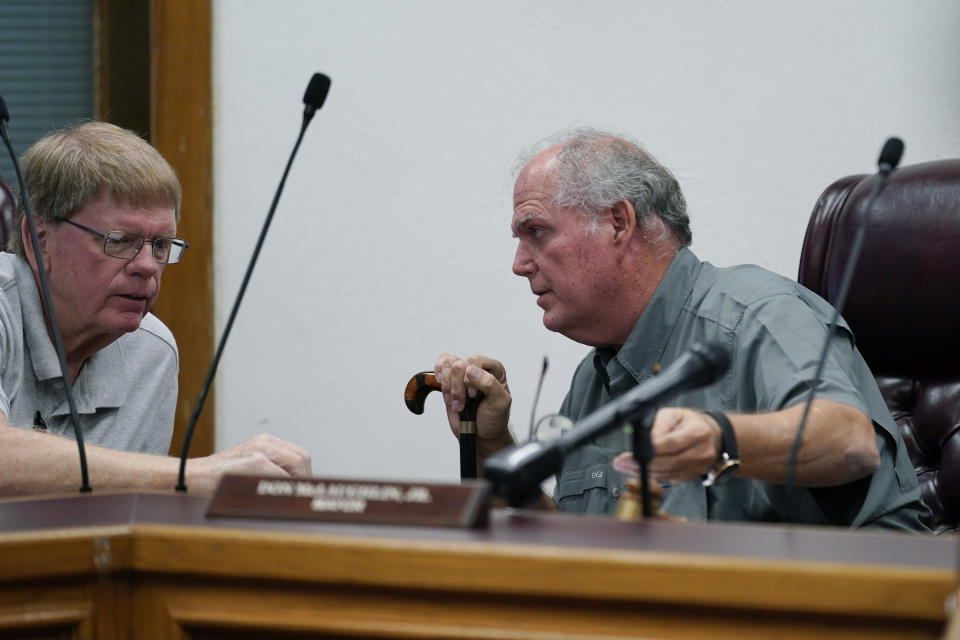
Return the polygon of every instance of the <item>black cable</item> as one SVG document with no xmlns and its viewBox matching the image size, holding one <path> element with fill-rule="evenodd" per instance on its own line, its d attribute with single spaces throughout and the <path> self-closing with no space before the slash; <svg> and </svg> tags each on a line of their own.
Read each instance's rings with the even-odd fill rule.
<svg viewBox="0 0 960 640">
<path fill-rule="evenodd" d="M 63 378 L 65 394 L 68 402 L 73 430 L 78 447 L 81 470 L 81 492 L 88 492 L 92 491 L 89 481 L 83 436 L 79 424 L 79 419 L 72 391 L 72 382 L 68 371 L 63 344 L 55 311 L 50 294 L 50 289 L 41 253 L 28 192 L 24 183 L 19 163 L 8 136 L 5 123 L 9 118 L 5 104 L 0 97 L 0 134 L 11 157 L 20 190 L 20 199 L 23 206 L 30 233 L 30 238 L 41 282 L 41 288 L 54 340 L 54 344 Z M 12 232 L 16 233 L 20 231 L 13 228 Z"/>
</svg>

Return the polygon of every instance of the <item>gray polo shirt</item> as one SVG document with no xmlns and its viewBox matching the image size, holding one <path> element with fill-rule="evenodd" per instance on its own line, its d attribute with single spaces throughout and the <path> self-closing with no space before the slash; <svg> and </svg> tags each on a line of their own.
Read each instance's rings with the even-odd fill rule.
<svg viewBox="0 0 960 640">
<path fill-rule="evenodd" d="M 695 342 L 718 342 L 729 351 L 732 364 L 727 373 L 713 385 L 678 395 L 670 405 L 745 413 L 773 412 L 801 402 L 806 398 L 833 309 L 829 304 L 799 284 L 753 265 L 720 268 L 699 261 L 689 249 L 680 250 L 623 347 L 617 353 L 596 348 L 579 364 L 560 412 L 577 421 L 653 375 L 655 365 L 667 366 Z M 924 531 L 929 512 L 921 501 L 918 481 L 898 429 L 863 358 L 855 348 L 852 334 L 844 322 L 833 339 L 817 396 L 857 407 L 873 419 L 881 462 L 877 471 L 867 478 L 846 485 L 817 489 L 797 488 L 787 497 L 784 486 L 741 477 L 708 490 L 698 480 L 666 487 L 662 508 L 693 520 L 784 521 L 851 526 L 871 525 Z M 614 512 L 624 478 L 609 465 L 620 451 L 632 450 L 632 438 L 618 430 L 569 455 L 559 475 L 555 495 L 560 510 L 588 513 Z"/>
<path fill-rule="evenodd" d="M 72 386 L 85 442 L 113 449 L 166 455 L 171 441 L 177 395 L 178 353 L 172 333 L 153 314 L 147 314 L 137 331 L 125 334 L 85 362 Z M 30 266 L 19 256 L 0 252 L 0 409 L 10 425 L 29 428 L 41 419 L 49 433 L 73 438 L 69 407 L 65 398 L 63 380 L 53 343 L 47 332 L 38 289 Z"/>
</svg>

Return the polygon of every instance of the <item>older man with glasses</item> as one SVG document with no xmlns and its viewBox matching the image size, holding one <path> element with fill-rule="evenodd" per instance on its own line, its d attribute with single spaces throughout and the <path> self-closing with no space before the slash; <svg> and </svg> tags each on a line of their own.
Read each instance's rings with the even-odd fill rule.
<svg viewBox="0 0 960 640">
<path fill-rule="evenodd" d="M 35 215 L 38 245 L 34 248 L 21 201 L 6 253 L 0 254 L 0 470 L 0 495 L 11 495 L 76 489 L 78 461 L 59 362 L 51 336 L 54 332 L 40 289 L 42 263 L 64 348 L 67 369 L 87 450 L 92 487 L 170 488 L 177 482 L 178 460 L 165 455 L 170 445 L 177 394 L 178 354 L 173 335 L 150 311 L 156 301 L 165 267 L 180 261 L 189 244 L 175 235 L 180 213 L 181 189 L 174 171 L 155 149 L 131 132 L 106 123 L 88 122 L 46 135 L 23 156 L 24 178 Z M 212 490 L 224 472 L 276 475 L 311 475 L 310 457 L 302 448 L 265 434 L 232 448 L 189 463 L 188 484 L 193 490 Z"/>
</svg>

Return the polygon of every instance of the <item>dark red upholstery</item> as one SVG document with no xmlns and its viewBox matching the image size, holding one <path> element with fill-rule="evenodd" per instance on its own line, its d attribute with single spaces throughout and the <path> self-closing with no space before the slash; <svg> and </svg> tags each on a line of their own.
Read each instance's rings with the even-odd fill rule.
<svg viewBox="0 0 960 640">
<path fill-rule="evenodd" d="M 843 314 L 853 329 L 858 347 L 874 373 L 884 397 L 901 430 L 919 478 L 925 502 L 934 513 L 933 526 L 936 532 L 955 531 L 960 523 L 960 159 L 924 163 L 902 167 L 891 175 L 870 216 L 863 248 Z M 815 206 L 804 238 L 798 281 L 830 301 L 834 300 L 855 233 L 856 222 L 877 177 L 860 175 L 843 178 L 826 188 Z"/>
</svg>

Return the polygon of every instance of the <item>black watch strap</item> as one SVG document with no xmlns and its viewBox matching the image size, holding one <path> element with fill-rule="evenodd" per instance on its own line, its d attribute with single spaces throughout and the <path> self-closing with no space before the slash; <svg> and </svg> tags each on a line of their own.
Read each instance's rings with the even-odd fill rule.
<svg viewBox="0 0 960 640">
<path fill-rule="evenodd" d="M 702 412 L 713 418 L 718 424 L 722 432 L 721 454 L 726 453 L 730 458 L 739 460 L 739 454 L 735 434 L 731 423 L 726 414 L 720 411 L 711 410 Z"/>
<path fill-rule="evenodd" d="M 740 466 L 740 459 L 734 430 L 730 421 L 726 414 L 720 411 L 711 410 L 702 412 L 713 418 L 719 425 L 721 432 L 721 451 L 716 465 L 708 472 L 703 484 L 709 486 L 725 483 L 735 476 Z"/>
</svg>

